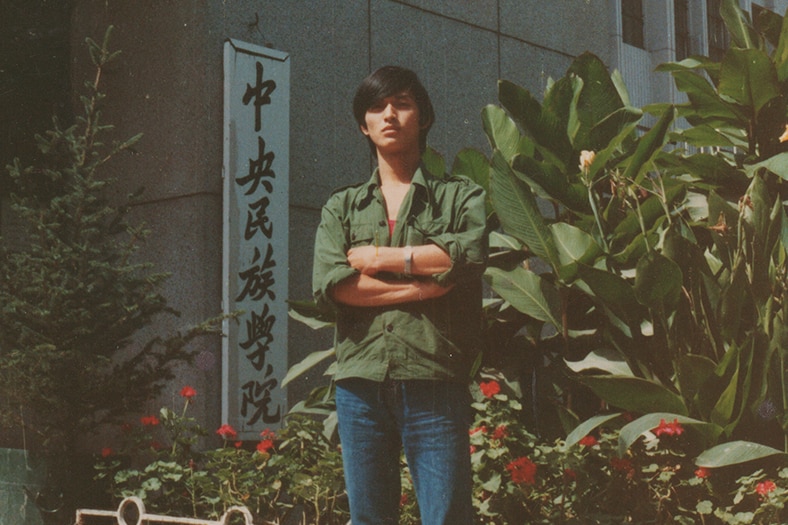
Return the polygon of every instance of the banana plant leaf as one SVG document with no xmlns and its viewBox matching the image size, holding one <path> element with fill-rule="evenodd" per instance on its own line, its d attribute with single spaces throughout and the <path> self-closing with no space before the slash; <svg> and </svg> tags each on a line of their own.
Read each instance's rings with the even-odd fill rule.
<svg viewBox="0 0 788 525">
<path fill-rule="evenodd" d="M 485 278 L 497 293 L 519 311 L 538 320 L 550 323 L 559 330 L 562 325 L 561 320 L 561 302 L 560 295 L 555 286 L 541 278 L 539 275 L 520 266 L 516 266 L 512 271 L 494 267 L 488 267 L 485 272 Z"/>
<path fill-rule="evenodd" d="M 780 90 L 777 77 L 777 73 L 773 63 L 765 52 L 757 49 L 743 49 L 731 48 L 727 52 L 722 64 L 719 88 L 719 94 L 723 99 L 733 101 L 748 109 L 748 113 L 754 116 L 771 100 L 780 96 Z"/>
<path fill-rule="evenodd" d="M 768 446 L 756 443 L 744 441 L 732 441 L 718 445 L 706 450 L 699 455 L 695 462 L 697 466 L 708 468 L 714 468 L 725 467 L 749 462 L 770 457 L 774 457 L 781 456 L 783 460 L 788 459 L 788 455 L 781 451 Z"/>
<path fill-rule="evenodd" d="M 537 255 L 556 268 L 560 267 L 560 262 L 551 231 L 548 227 L 538 207 L 536 200 L 530 187 L 516 176 L 500 152 L 495 150 L 492 157 L 492 174 L 490 188 L 493 203 L 504 231 L 518 239 Z"/>
<path fill-rule="evenodd" d="M 684 416 L 688 416 L 688 410 L 682 398 L 677 394 L 665 387 L 655 382 L 642 378 L 627 376 L 599 375 L 578 375 L 576 380 L 590 388 L 594 393 L 614 407 L 636 413 L 668 412 Z"/>
<path fill-rule="evenodd" d="M 663 420 L 668 423 L 677 423 L 683 426 L 688 426 L 694 428 L 699 431 L 703 439 L 704 444 L 708 446 L 716 442 L 718 438 L 722 433 L 722 429 L 713 424 L 688 417 L 683 414 L 679 414 L 668 412 L 659 412 L 646 414 L 622 427 L 619 436 L 619 455 L 624 456 L 629 448 L 644 434 L 657 428 Z"/>
<path fill-rule="evenodd" d="M 582 439 L 590 433 L 605 424 L 621 416 L 621 413 L 611 413 L 592 417 L 582 423 L 576 427 L 568 434 L 564 444 L 564 450 L 568 450 L 577 444 Z"/>
</svg>

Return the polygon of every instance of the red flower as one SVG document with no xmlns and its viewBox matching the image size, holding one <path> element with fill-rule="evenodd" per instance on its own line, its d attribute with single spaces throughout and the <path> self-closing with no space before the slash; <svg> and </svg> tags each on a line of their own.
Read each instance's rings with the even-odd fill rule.
<svg viewBox="0 0 788 525">
<path fill-rule="evenodd" d="M 470 454 L 474 454 L 475 453 L 477 449 L 476 446 L 472 445 L 470 445 L 469 451 L 470 449 Z"/>
<path fill-rule="evenodd" d="M 267 453 L 274 448 L 274 443 L 273 439 L 268 438 L 261 441 L 257 444 L 256 448 L 258 452 L 263 453 Z"/>
<path fill-rule="evenodd" d="M 499 383 L 494 380 L 486 382 L 481 382 L 479 386 L 481 391 L 486 398 L 491 398 L 500 392 L 501 388 Z"/>
<path fill-rule="evenodd" d="M 631 478 L 634 476 L 635 472 L 632 462 L 626 458 L 618 458 L 614 457 L 610 459 L 611 467 L 615 470 L 621 472 L 626 473 L 627 478 Z"/>
<path fill-rule="evenodd" d="M 473 435 L 480 432 L 483 434 L 487 434 L 487 429 L 485 425 L 484 425 L 474 428 L 469 431 L 469 435 Z"/>
<path fill-rule="evenodd" d="M 507 437 L 508 434 L 506 425 L 499 425 L 494 431 L 492 437 L 492 438 L 497 440 L 501 440 L 506 437 Z"/>
<path fill-rule="evenodd" d="M 233 440 L 237 437 L 237 433 L 234 428 L 227 424 L 223 424 L 219 429 L 217 429 L 216 433 L 226 440 Z"/>
<path fill-rule="evenodd" d="M 507 465 L 506 468 L 509 472 L 514 483 L 531 485 L 535 483 L 535 477 L 537 469 L 537 465 L 532 462 L 528 457 L 521 457 L 514 460 Z"/>
<path fill-rule="evenodd" d="M 102 458 L 106 458 L 112 455 L 113 454 L 113 450 L 109 447 L 103 447 L 101 451 L 101 456 Z"/>
<path fill-rule="evenodd" d="M 399 502 L 400 507 L 401 507 L 405 506 L 408 502 L 408 495 L 406 494 L 402 494 L 400 500 L 400 504 Z"/>
<path fill-rule="evenodd" d="M 265 439 L 267 438 L 274 439 L 275 439 L 275 432 L 271 430 L 266 428 L 261 432 L 260 436 Z"/>
<path fill-rule="evenodd" d="M 577 478 L 577 472 L 570 468 L 565 468 L 563 472 L 564 478 L 566 480 L 576 480 Z"/>
<path fill-rule="evenodd" d="M 761 482 L 756 485 L 756 492 L 761 495 L 764 496 L 776 489 L 776 484 L 770 480 L 766 480 L 768 481 Z"/>
<path fill-rule="evenodd" d="M 121 430 L 125 433 L 130 433 L 133 429 L 133 427 L 131 423 L 125 422 L 122 424 L 121 425 Z"/>
<path fill-rule="evenodd" d="M 665 419 L 661 419 L 659 426 L 653 431 L 656 436 L 664 436 L 662 435 L 674 436 L 672 435 L 678 436 L 682 434 L 684 430 L 676 418 L 672 423 L 667 423 Z"/>
<path fill-rule="evenodd" d="M 149 415 L 151 416 L 144 416 L 140 418 L 140 421 L 143 426 L 154 426 L 159 425 L 160 422 L 158 418 L 154 415 Z"/>
<path fill-rule="evenodd" d="M 189 386 L 185 386 L 180 390 L 180 395 L 188 400 L 190 400 L 196 396 L 196 391 L 193 387 Z"/>
<path fill-rule="evenodd" d="M 238 449 L 240 449 L 242 447 L 243 443 L 243 441 L 237 441 L 234 443 L 234 447 Z"/>
<path fill-rule="evenodd" d="M 592 447 L 598 444 L 598 441 L 594 436 L 590 435 L 585 435 L 578 443 L 581 445 L 588 447 Z"/>
<path fill-rule="evenodd" d="M 149 445 L 151 449 L 158 451 L 158 450 L 162 450 L 165 446 L 159 442 L 155 440 L 152 440 Z"/>
<path fill-rule="evenodd" d="M 711 474 L 710 470 L 704 467 L 699 467 L 699 468 L 695 470 L 695 475 L 696 477 L 701 479 L 705 479 L 709 478 Z"/>
</svg>

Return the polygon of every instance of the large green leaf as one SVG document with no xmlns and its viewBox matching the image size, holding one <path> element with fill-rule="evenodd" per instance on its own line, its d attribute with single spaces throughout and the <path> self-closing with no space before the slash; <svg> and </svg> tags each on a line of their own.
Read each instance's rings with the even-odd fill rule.
<svg viewBox="0 0 788 525">
<path fill-rule="evenodd" d="M 714 468 L 723 467 L 745 463 L 769 457 L 780 456 L 786 459 L 786 454 L 779 450 L 761 444 L 744 441 L 733 441 L 718 445 L 705 451 L 699 455 L 695 462 L 699 467 Z"/>
<path fill-rule="evenodd" d="M 589 177 L 593 182 L 605 175 L 605 168 L 609 160 L 620 152 L 624 148 L 623 143 L 628 140 L 631 140 L 635 135 L 637 127 L 637 122 L 633 122 L 622 128 L 620 132 L 603 148 L 596 152 L 594 159 L 589 169 Z"/>
<path fill-rule="evenodd" d="M 446 165 L 444 157 L 438 151 L 428 146 L 421 158 L 422 163 L 430 174 L 439 179 L 445 177 L 446 173 Z"/>
<path fill-rule="evenodd" d="M 780 90 L 774 65 L 765 52 L 755 49 L 740 49 L 732 48 L 727 53 L 722 64 L 721 75 L 719 87 L 720 96 L 724 97 L 750 109 L 750 114 L 754 115 L 770 101 L 775 98 L 780 96 Z"/>
<path fill-rule="evenodd" d="M 336 354 L 335 348 L 332 348 L 322 351 L 313 352 L 301 361 L 290 367 L 285 376 L 282 380 L 281 385 L 283 387 L 305 373 L 325 360 L 334 357 Z"/>
<path fill-rule="evenodd" d="M 735 47 L 749 49 L 754 48 L 759 45 L 760 37 L 749 22 L 748 17 L 739 5 L 738 0 L 722 0 L 720 8 L 720 14 L 724 21 Z"/>
<path fill-rule="evenodd" d="M 644 434 L 657 428 L 663 420 L 668 423 L 676 422 L 683 426 L 690 426 L 699 430 L 704 437 L 705 443 L 714 443 L 721 433 L 721 429 L 713 424 L 688 417 L 686 415 L 667 412 L 660 412 L 658 413 L 649 413 L 629 423 L 622 428 L 619 435 L 619 455 L 623 456 L 630 447 Z"/>
<path fill-rule="evenodd" d="M 596 257 L 601 254 L 602 250 L 589 233 L 569 224 L 561 222 L 550 226 L 558 253 L 561 266 L 559 272 L 560 277 L 564 280 L 572 280 L 577 271 L 577 263 L 592 264 Z"/>
<path fill-rule="evenodd" d="M 667 174 L 678 177 L 689 175 L 692 179 L 693 184 L 700 189 L 710 190 L 719 188 L 738 196 L 745 192 L 750 181 L 742 172 L 727 162 L 723 155 L 694 154 L 690 155 L 668 154 L 660 157 L 659 161 L 662 168 Z"/>
<path fill-rule="evenodd" d="M 714 87 L 702 75 L 687 70 L 673 71 L 674 82 L 679 91 L 686 93 L 692 111 L 692 115 L 685 115 L 691 123 L 696 124 L 694 116 L 700 119 L 721 119 L 731 123 L 744 124 L 745 118 L 733 105 L 720 99 Z"/>
<path fill-rule="evenodd" d="M 482 122 L 484 131 L 488 138 L 492 149 L 498 149 L 509 163 L 513 157 L 519 153 L 518 148 L 521 134 L 513 120 L 499 107 L 492 105 L 488 105 L 482 111 Z"/>
<path fill-rule="evenodd" d="M 788 79 L 788 17 L 783 17 L 779 42 L 773 55 L 773 59 L 777 68 L 778 76 L 778 80 L 782 82 Z"/>
<path fill-rule="evenodd" d="M 706 147 L 712 147 L 731 148 L 738 145 L 733 142 L 730 137 L 721 132 L 720 128 L 710 124 L 701 124 L 681 131 L 675 134 L 675 140 L 686 142 L 691 145 L 699 148 Z"/>
<path fill-rule="evenodd" d="M 570 181 L 568 177 L 561 171 L 559 167 L 551 163 L 538 161 L 532 157 L 518 155 L 513 159 L 512 167 L 517 175 L 521 175 L 538 193 L 541 197 L 554 200 L 578 213 L 590 213 L 590 207 L 588 203 L 586 187 L 578 180 Z"/>
<path fill-rule="evenodd" d="M 564 446 L 565 450 L 570 449 L 591 432 L 608 422 L 615 419 L 621 415 L 620 413 L 612 413 L 614 414 L 609 414 L 594 416 L 583 422 L 570 432 L 565 441 Z"/>
<path fill-rule="evenodd" d="M 665 387 L 655 382 L 640 378 L 627 376 L 597 375 L 581 376 L 574 376 L 581 383 L 587 386 L 598 396 L 610 404 L 621 409 L 637 413 L 668 412 L 684 416 L 688 415 L 688 410 L 681 397 Z"/>
<path fill-rule="evenodd" d="M 629 107 L 623 107 L 608 115 L 594 125 L 590 132 L 590 136 L 594 139 L 590 146 L 596 150 L 603 149 L 609 146 L 611 142 L 616 140 L 616 135 L 628 129 L 630 125 L 639 123 L 644 113 L 640 109 Z"/>
<path fill-rule="evenodd" d="M 634 376 L 634 375 L 629 365 L 623 357 L 614 350 L 606 349 L 589 352 L 582 360 L 576 361 L 563 360 L 569 369 L 576 373 L 580 373 L 589 371 L 604 372 L 612 375 L 621 376 Z"/>
<path fill-rule="evenodd" d="M 782 28 L 784 20 L 782 16 L 768 9 L 758 10 L 757 16 L 753 12 L 753 26 L 756 32 L 764 36 L 764 40 L 773 48 L 779 47 Z"/>
<path fill-rule="evenodd" d="M 633 288 L 626 280 L 612 272 L 583 265 L 579 265 L 578 270 L 578 275 L 599 301 L 616 316 L 632 328 L 638 327 L 645 313 L 644 309 L 637 300 Z"/>
<path fill-rule="evenodd" d="M 490 163 L 483 153 L 473 148 L 463 148 L 456 156 L 451 171 L 453 175 L 467 177 L 483 188 L 487 193 L 485 203 L 488 217 L 493 212 L 491 197 L 489 192 L 490 182 Z"/>
<path fill-rule="evenodd" d="M 745 172 L 751 177 L 752 177 L 763 169 L 775 174 L 784 180 L 788 180 L 788 152 L 783 152 L 770 157 L 760 162 L 750 165 L 745 166 Z"/>
<path fill-rule="evenodd" d="M 707 380 L 713 375 L 716 365 L 712 359 L 703 356 L 691 354 L 687 354 L 679 357 L 677 361 L 676 371 L 678 383 L 682 396 L 686 400 L 693 400 L 698 392 L 702 389 Z"/>
<path fill-rule="evenodd" d="M 335 320 L 333 311 L 328 311 L 319 309 L 315 301 L 304 301 L 288 300 L 289 309 L 288 314 L 292 318 L 305 324 L 313 329 L 319 329 L 334 326 Z"/>
<path fill-rule="evenodd" d="M 561 301 L 559 293 L 554 286 L 533 272 L 525 269 L 520 265 L 511 270 L 505 270 L 494 267 L 488 267 L 484 274 L 493 290 L 519 311 L 538 320 L 551 323 L 557 328 L 561 328 Z"/>
<path fill-rule="evenodd" d="M 553 127 L 560 129 L 570 142 L 579 125 L 576 112 L 577 100 L 583 88 L 584 80 L 579 76 L 568 73 L 566 75 L 548 86 L 544 94 L 542 105 L 542 118 Z M 562 150 L 556 150 L 556 153 L 562 152 L 567 155 L 571 150 Z M 545 146 L 549 144 L 542 142 Z"/>
<path fill-rule="evenodd" d="M 666 311 L 675 306 L 680 296 L 683 283 L 683 277 L 681 269 L 675 262 L 660 254 L 652 251 L 642 258 L 637 264 L 634 288 L 635 294 L 640 303 L 648 307 L 661 306 Z"/>
<path fill-rule="evenodd" d="M 551 233 L 539 209 L 535 198 L 529 186 L 517 177 L 498 150 L 493 152 L 490 190 L 494 207 L 505 232 L 515 237 L 522 242 L 537 255 L 543 258 L 555 268 L 560 267 L 560 263 Z"/>
<path fill-rule="evenodd" d="M 617 113 L 625 107 L 617 88 L 604 63 L 596 56 L 590 53 L 584 53 L 575 59 L 567 71 L 567 75 L 575 75 L 583 80 L 582 89 L 577 98 L 575 107 L 577 126 L 574 136 L 573 144 L 576 151 L 584 149 L 598 151 L 608 144 L 632 115 L 627 111 Z M 615 114 L 620 114 L 621 120 L 609 117 Z M 598 125 L 608 118 L 606 127 Z M 639 114 L 634 117 L 639 119 Z M 632 113 L 637 114 L 636 109 Z"/>
<path fill-rule="evenodd" d="M 566 133 L 566 122 L 561 122 L 557 115 L 544 111 L 539 101 L 526 90 L 511 82 L 502 80 L 499 84 L 499 100 L 518 125 L 546 149 L 551 151 L 554 157 L 564 161 L 571 156 L 572 148 Z"/>
<path fill-rule="evenodd" d="M 723 359 L 719 364 L 715 373 L 720 378 L 709 385 L 709 391 L 703 393 L 706 398 L 712 397 L 711 393 L 718 393 L 714 397 L 716 401 L 709 415 L 709 420 L 724 428 L 729 428 L 737 418 L 737 410 L 741 405 L 741 394 L 739 390 L 740 380 L 740 357 L 742 353 L 741 347 L 733 345 L 727 352 Z"/>
<path fill-rule="evenodd" d="M 624 179 L 634 181 L 640 183 L 650 166 L 651 161 L 665 144 L 667 134 L 673 122 L 675 112 L 673 107 L 669 107 L 662 114 L 657 122 L 638 142 L 635 152 L 629 160 L 624 173 Z"/>
</svg>

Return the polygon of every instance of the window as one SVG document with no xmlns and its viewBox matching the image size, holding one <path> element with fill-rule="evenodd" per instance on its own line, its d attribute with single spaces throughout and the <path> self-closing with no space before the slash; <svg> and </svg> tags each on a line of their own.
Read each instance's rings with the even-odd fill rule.
<svg viewBox="0 0 788 525">
<path fill-rule="evenodd" d="M 708 49 L 709 57 L 717 61 L 721 61 L 729 45 L 729 36 L 722 17 L 720 13 L 721 4 L 722 0 L 707 0 Z"/>
<path fill-rule="evenodd" d="M 622 16 L 622 30 L 624 43 L 644 49 L 644 34 L 643 30 L 644 26 L 643 7 L 642 0 L 621 0 Z"/>
<path fill-rule="evenodd" d="M 674 23 L 675 45 L 675 60 L 679 61 L 688 57 L 691 53 L 691 41 L 689 29 L 688 0 L 674 0 Z"/>
</svg>

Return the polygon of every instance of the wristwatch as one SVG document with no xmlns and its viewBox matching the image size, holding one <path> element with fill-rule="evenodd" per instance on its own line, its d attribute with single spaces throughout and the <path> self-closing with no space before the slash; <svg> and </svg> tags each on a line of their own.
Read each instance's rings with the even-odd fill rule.
<svg viewBox="0 0 788 525">
<path fill-rule="evenodd" d="M 413 248 L 410 246 L 404 246 L 404 274 L 409 275 L 412 273 L 413 255 Z"/>
</svg>

